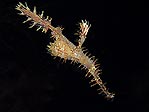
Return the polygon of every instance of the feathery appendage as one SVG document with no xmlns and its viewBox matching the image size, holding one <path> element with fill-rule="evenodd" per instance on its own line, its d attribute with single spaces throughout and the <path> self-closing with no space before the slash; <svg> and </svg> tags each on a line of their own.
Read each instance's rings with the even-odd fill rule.
<svg viewBox="0 0 149 112">
<path fill-rule="evenodd" d="M 23 15 L 27 17 L 27 20 L 22 23 L 24 23 L 30 21 L 32 22 L 32 25 L 28 28 L 32 28 L 33 26 L 37 26 L 37 31 L 42 28 L 42 32 L 46 32 L 45 33 L 49 30 L 51 30 L 52 38 L 54 38 L 54 42 L 47 45 L 49 53 L 53 56 L 55 57 L 59 57 L 65 60 L 70 60 L 73 62 L 80 63 L 80 66 L 78 67 L 81 67 L 87 71 L 86 77 L 91 78 L 90 85 L 91 83 L 91 87 L 96 86 L 98 86 L 98 91 L 106 96 L 106 98 L 111 99 L 113 98 L 115 94 L 109 92 L 105 85 L 102 81 L 99 76 L 101 74 L 101 70 L 99 68 L 99 64 L 97 64 L 97 58 L 96 60 L 94 56 L 91 57 L 91 55 L 87 53 L 84 53 L 85 50 L 82 48 L 82 44 L 83 44 L 86 38 L 88 31 L 91 26 L 86 20 L 79 23 L 80 27 L 80 29 L 77 34 L 78 34 L 80 38 L 78 41 L 78 46 L 76 46 L 71 42 L 62 34 L 62 30 L 64 30 L 60 27 L 55 27 L 51 25 L 51 22 L 52 18 L 49 19 L 48 15 L 46 18 L 44 17 L 43 16 L 44 11 L 43 10 L 41 14 L 37 14 L 36 9 L 36 7 L 35 6 L 33 12 L 31 11 L 27 5 L 27 3 L 26 2 L 24 6 L 20 1 L 19 3 L 16 7 L 16 10 L 20 11 L 21 13 L 18 14 Z"/>
</svg>

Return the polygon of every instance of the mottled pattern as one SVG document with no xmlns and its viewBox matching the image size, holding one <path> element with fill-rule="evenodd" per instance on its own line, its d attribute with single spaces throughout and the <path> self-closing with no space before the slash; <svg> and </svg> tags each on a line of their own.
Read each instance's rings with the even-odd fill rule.
<svg viewBox="0 0 149 112">
<path fill-rule="evenodd" d="M 83 20 L 79 23 L 80 29 L 77 34 L 78 34 L 80 38 L 78 41 L 78 46 L 76 46 L 71 42 L 62 34 L 62 30 L 64 30 L 60 27 L 53 27 L 51 24 L 51 20 L 53 19 L 48 19 L 48 15 L 46 18 L 46 20 L 43 16 L 43 10 L 41 14 L 37 14 L 36 11 L 36 7 L 34 7 L 33 13 L 28 7 L 26 3 L 25 2 L 26 6 L 21 3 L 19 3 L 16 7 L 17 10 L 21 11 L 20 15 L 23 15 L 27 17 L 27 20 L 23 22 L 32 21 L 31 29 L 33 26 L 37 26 L 38 27 L 37 30 L 43 29 L 41 30 L 46 33 L 49 30 L 51 30 L 52 37 L 54 40 L 54 42 L 49 44 L 48 46 L 48 50 L 51 55 L 55 57 L 59 57 L 63 59 L 65 60 L 63 61 L 70 60 L 73 62 L 80 63 L 80 67 L 81 65 L 87 72 L 86 77 L 91 78 L 90 80 L 91 87 L 96 86 L 97 86 L 97 90 L 100 91 L 99 94 L 104 94 L 107 99 L 110 99 L 114 97 L 114 94 L 109 92 L 105 85 L 102 81 L 99 76 L 101 74 L 101 70 L 99 68 L 99 64 L 97 63 L 97 59 L 94 58 L 94 57 L 87 53 L 84 53 L 83 50 L 82 46 L 85 40 L 90 27 L 91 25 L 85 20 L 84 22 Z"/>
</svg>

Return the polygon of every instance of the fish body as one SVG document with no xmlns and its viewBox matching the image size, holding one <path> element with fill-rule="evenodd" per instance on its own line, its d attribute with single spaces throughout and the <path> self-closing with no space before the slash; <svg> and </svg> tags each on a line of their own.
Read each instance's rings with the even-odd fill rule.
<svg viewBox="0 0 149 112">
<path fill-rule="evenodd" d="M 101 74 L 100 64 L 97 63 L 97 59 L 93 56 L 87 52 L 86 53 L 82 46 L 86 38 L 88 31 L 91 26 L 86 20 L 84 22 L 83 20 L 79 23 L 80 27 L 80 30 L 76 33 L 78 34 L 80 38 L 78 41 L 78 45 L 76 46 L 65 37 L 62 32 L 63 28 L 59 27 L 55 27 L 51 25 L 52 18 L 49 19 L 48 15 L 46 18 L 43 15 L 44 11 L 43 10 L 41 14 L 37 14 L 36 10 L 36 6 L 32 12 L 30 9 L 27 5 L 27 3 L 25 3 L 25 5 L 20 2 L 19 3 L 16 7 L 16 10 L 20 11 L 21 13 L 18 14 L 28 17 L 27 18 L 27 20 L 22 23 L 25 23 L 31 20 L 32 24 L 29 28 L 31 28 L 35 26 L 37 26 L 37 31 L 41 29 L 42 31 L 46 33 L 49 29 L 51 32 L 51 38 L 53 38 L 54 42 L 50 42 L 50 44 L 46 46 L 50 54 L 55 57 L 59 57 L 63 59 L 65 60 L 63 61 L 70 60 L 75 63 L 79 63 L 81 68 L 84 69 L 88 73 L 84 76 L 91 79 L 90 80 L 91 87 L 96 86 L 97 86 L 97 89 L 99 92 L 100 95 L 102 93 L 107 99 L 111 99 L 114 98 L 115 93 L 110 93 L 101 79 L 99 75 Z"/>
</svg>

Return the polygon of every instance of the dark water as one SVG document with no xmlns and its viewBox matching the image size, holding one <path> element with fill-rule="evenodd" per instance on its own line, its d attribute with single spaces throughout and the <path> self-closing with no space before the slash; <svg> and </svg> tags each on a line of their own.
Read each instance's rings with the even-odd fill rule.
<svg viewBox="0 0 149 112">
<path fill-rule="evenodd" d="M 37 6 L 37 12 L 45 11 L 45 15 L 48 15 L 53 18 L 52 22 L 53 26 L 61 25 L 65 28 L 63 33 L 70 40 L 75 43 L 78 38 L 73 35 L 77 30 L 76 24 L 82 19 L 88 20 L 92 25 L 84 45 L 89 51 L 99 59 L 103 73 L 101 76 L 104 82 L 107 82 L 107 87 L 116 94 L 113 101 L 107 101 L 103 96 L 98 95 L 95 88 L 89 88 L 88 79 L 84 78 L 85 72 L 77 68 L 77 65 L 71 65 L 69 61 L 65 64 L 61 64 L 60 59 L 58 58 L 54 60 L 47 52 L 46 45 L 51 41 L 49 32 L 45 34 L 35 31 L 36 28 L 28 29 L 29 23 L 23 24 L 22 23 L 26 18 L 19 16 L 14 8 L 18 1 L 16 0 L 5 0 L 0 2 L 0 80 L 0 112 L 53 112 L 66 111 L 70 112 L 73 111 L 77 112 L 81 111 L 86 112 L 124 112 L 128 111 L 139 112 L 147 112 L 148 103 L 147 102 L 149 92 L 148 91 L 149 85 L 148 81 L 149 67 L 149 55 L 148 57 L 149 47 L 148 41 L 149 35 L 149 2 L 143 1 L 104 1 L 100 0 L 99 2 L 87 1 L 80 1 L 36 0 L 26 0 L 30 8 L 33 9 L 33 6 Z"/>
</svg>

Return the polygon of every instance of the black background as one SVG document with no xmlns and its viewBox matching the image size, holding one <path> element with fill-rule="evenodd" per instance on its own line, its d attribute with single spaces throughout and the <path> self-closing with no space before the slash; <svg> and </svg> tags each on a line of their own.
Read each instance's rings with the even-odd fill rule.
<svg viewBox="0 0 149 112">
<path fill-rule="evenodd" d="M 45 11 L 45 16 L 48 15 L 53 18 L 52 23 L 54 27 L 60 25 L 65 28 L 63 34 L 68 37 L 69 40 L 75 43 L 78 37 L 73 35 L 77 30 L 76 24 L 81 20 L 87 19 L 92 25 L 84 45 L 89 51 L 99 59 L 103 73 L 101 76 L 104 82 L 107 82 L 107 87 L 116 94 L 113 101 L 107 101 L 102 95 L 98 95 L 95 88 L 89 88 L 88 79 L 84 78 L 85 72 L 77 68 L 77 65 L 71 65 L 69 61 L 63 65 L 58 57 L 55 61 L 51 55 L 47 53 L 46 46 L 51 40 L 49 31 L 47 34 L 35 31 L 36 28 L 28 29 L 29 23 L 25 24 L 21 23 L 26 19 L 16 14 L 19 12 L 14 9 L 16 5 L 19 1 L 16 0 L 5 0 L 0 2 L 0 112 L 52 112 L 67 111 L 69 112 L 73 111 L 77 112 L 81 111 L 86 112 L 124 112 L 128 111 L 139 112 L 147 112 L 148 104 L 147 99 L 149 92 L 148 90 L 149 86 L 148 80 L 149 70 L 149 61 L 148 54 L 149 40 L 148 42 L 149 34 L 149 2 L 143 0 L 137 1 L 138 0 L 130 1 L 106 1 L 102 0 L 96 1 L 66 1 L 60 0 L 27 0 L 28 6 L 33 10 L 33 6 L 37 6 L 37 12 Z M 20 2 L 24 3 L 24 1 L 20 1 Z"/>
</svg>

